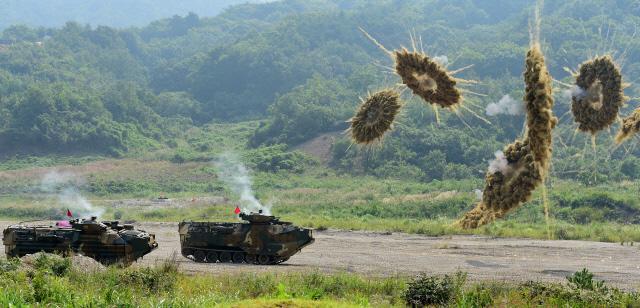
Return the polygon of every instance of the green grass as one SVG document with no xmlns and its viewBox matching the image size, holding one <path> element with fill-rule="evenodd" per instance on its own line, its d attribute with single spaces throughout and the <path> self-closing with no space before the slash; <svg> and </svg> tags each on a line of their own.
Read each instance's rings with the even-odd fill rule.
<svg viewBox="0 0 640 308">
<path fill-rule="evenodd" d="M 253 187 L 258 198 L 264 202 L 274 204 L 274 214 L 299 225 L 322 229 L 326 228 L 388 232 L 403 232 L 429 235 L 474 234 L 508 237 L 571 239 L 617 242 L 640 241 L 640 180 L 588 186 L 578 182 L 552 179 L 548 191 L 552 217 L 550 228 L 546 227 L 540 193 L 536 192 L 532 200 L 501 220 L 477 230 L 460 230 L 454 222 L 478 202 L 473 190 L 483 188 L 484 182 L 481 178 L 424 182 L 342 174 L 323 166 L 308 164 L 303 172 L 253 172 Z M 232 151 L 249 162 L 256 159 L 273 160 L 278 149 L 273 148 L 264 153 L 246 149 L 246 141 L 258 125 L 256 121 L 230 124 L 211 124 L 185 132 L 185 137 L 163 149 L 152 152 L 130 153 L 123 159 L 103 159 L 99 157 L 32 157 L 11 159 L 0 162 L 0 220 L 27 220 L 60 216 L 70 205 L 60 203 L 56 195 L 42 191 L 41 181 L 47 172 L 55 169 L 76 174 L 78 190 L 95 205 L 105 209 L 104 219 L 147 221 L 173 221 L 190 220 L 235 221 L 233 212 L 237 198 L 216 175 L 216 167 L 210 162 L 220 153 Z M 179 206 L 156 205 L 152 206 L 121 206 L 119 201 L 129 199 L 150 200 L 161 195 L 186 200 Z M 188 200 L 220 195 L 229 199 L 228 204 L 214 205 Z"/>
<path fill-rule="evenodd" d="M 37 259 L 33 268 L 23 267 L 20 262 L 0 260 L 0 307 L 48 306 L 68 307 L 247 307 L 405 307 L 405 291 L 411 285 L 416 286 L 411 277 L 367 277 L 349 273 L 327 274 L 319 272 L 293 273 L 260 273 L 204 274 L 193 276 L 181 273 L 175 263 L 167 262 L 151 267 L 122 268 L 110 267 L 106 271 L 87 272 L 69 265 L 68 260 L 45 256 Z M 493 282 L 467 283 L 465 273 L 458 274 L 455 287 L 440 277 L 435 277 L 449 293 L 440 295 L 451 307 L 484 307 L 489 305 L 510 306 L 538 306 L 589 307 L 593 306 L 622 307 L 633 307 L 640 304 L 640 296 L 636 293 L 629 293 L 610 288 L 594 280 L 583 272 L 579 278 L 565 284 L 532 282 L 522 284 Z M 416 285 L 422 290 L 429 291 L 432 285 Z"/>
<path fill-rule="evenodd" d="M 454 181 L 434 181 L 429 183 L 337 174 L 329 169 L 314 167 L 301 174 L 285 172 L 275 173 L 258 172 L 254 174 L 254 186 L 258 197 L 265 202 L 274 204 L 273 213 L 283 219 L 306 227 L 389 232 L 404 232 L 437 236 L 452 234 L 479 234 L 504 237 L 548 238 L 541 199 L 538 194 L 528 203 L 501 220 L 477 230 L 463 230 L 455 226 L 455 221 L 466 211 L 472 208 L 477 201 L 473 190 L 482 187 L 482 179 Z M 235 196 L 216 176 L 215 167 L 208 163 L 196 162 L 177 164 L 165 161 L 109 160 L 88 163 L 77 167 L 82 173 L 81 191 L 93 204 L 106 210 L 103 218 L 142 221 L 174 221 L 191 220 L 234 221 Z M 550 233 L 552 238 L 617 242 L 640 241 L 640 229 L 629 219 L 638 219 L 640 210 L 640 184 L 631 182 L 592 187 L 569 181 L 556 181 L 550 189 L 551 222 Z M 0 180 L 0 187 L 6 194 L 0 197 L 0 220 L 24 220 L 60 216 L 67 206 L 59 203 L 55 195 L 44 195 L 38 191 L 41 174 L 33 175 L 28 171 L 14 171 Z M 163 205 L 145 206 L 120 206 L 118 200 L 129 199 L 151 200 L 162 194 L 182 201 L 180 206 Z M 230 200 L 226 204 L 212 205 L 188 200 L 209 196 L 224 196 Z M 39 192 L 31 195 L 30 190 Z"/>
</svg>

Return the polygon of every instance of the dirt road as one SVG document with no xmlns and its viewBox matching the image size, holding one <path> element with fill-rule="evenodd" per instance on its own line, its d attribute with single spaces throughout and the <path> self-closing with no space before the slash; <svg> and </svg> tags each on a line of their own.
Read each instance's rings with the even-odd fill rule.
<svg viewBox="0 0 640 308">
<path fill-rule="evenodd" d="M 471 280 L 518 281 L 534 280 L 547 281 L 564 281 L 566 276 L 585 267 L 596 274 L 597 278 L 624 289 L 640 289 L 640 246 L 623 246 L 619 243 L 607 243 L 576 241 L 548 241 L 523 239 L 494 238 L 474 236 L 431 237 L 405 234 L 385 234 L 365 232 L 331 231 L 315 232 L 316 242 L 283 264 L 272 266 L 221 264 L 199 264 L 179 256 L 180 247 L 176 223 L 144 223 L 137 226 L 155 234 L 160 247 L 133 266 L 149 265 L 170 258 L 175 254 L 181 269 L 188 273 L 213 272 L 274 272 L 297 271 L 351 272 L 374 276 L 409 275 L 421 272 L 436 273 L 450 273 L 459 269 L 468 273 Z M 9 223 L 0 223 L 0 227 L 5 228 Z"/>
</svg>

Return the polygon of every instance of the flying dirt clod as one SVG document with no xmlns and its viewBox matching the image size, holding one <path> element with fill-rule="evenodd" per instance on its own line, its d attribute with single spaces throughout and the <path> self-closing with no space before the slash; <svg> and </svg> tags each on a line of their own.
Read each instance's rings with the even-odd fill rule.
<svg viewBox="0 0 640 308">
<path fill-rule="evenodd" d="M 400 100 L 400 96 L 396 91 L 390 90 L 383 90 L 370 96 L 361 104 L 354 117 L 349 120 L 351 136 L 353 141 L 358 144 L 370 144 L 375 142 L 381 140 L 386 132 L 392 129 L 394 120 L 402 106 Z"/>
<path fill-rule="evenodd" d="M 427 103 L 437 105 L 443 108 L 448 108 L 457 105 L 461 102 L 462 95 L 456 86 L 457 83 L 441 65 L 425 54 L 416 51 L 410 52 L 405 48 L 393 52 L 396 64 L 395 71 L 401 78 L 403 83 L 416 95 L 420 97 Z"/>
<path fill-rule="evenodd" d="M 638 108 L 629 116 L 623 119 L 621 127 L 618 133 L 615 138 L 616 143 L 620 144 L 640 131 L 640 108 Z"/>
<path fill-rule="evenodd" d="M 604 56 L 593 59 L 582 64 L 576 77 L 576 84 L 578 91 L 574 91 L 572 95 L 572 101 L 571 110 L 580 131 L 587 132 L 594 134 L 612 125 L 617 120 L 619 109 L 624 105 L 625 97 L 623 91 L 622 75 L 610 56 Z"/>
<path fill-rule="evenodd" d="M 517 140 L 503 150 L 508 165 L 500 170 L 492 170 L 486 174 L 486 181 L 481 202 L 473 209 L 464 215 L 458 224 L 465 229 L 476 228 L 503 217 L 509 212 L 530 199 L 533 192 L 543 182 L 548 169 L 551 156 L 552 131 L 558 120 L 553 116 L 552 109 L 554 103 L 552 93 L 551 78 L 547 70 L 544 57 L 537 44 L 527 52 L 526 63 L 526 69 L 524 75 L 526 87 L 524 99 L 526 103 L 527 123 L 527 133 L 524 141 Z"/>
</svg>

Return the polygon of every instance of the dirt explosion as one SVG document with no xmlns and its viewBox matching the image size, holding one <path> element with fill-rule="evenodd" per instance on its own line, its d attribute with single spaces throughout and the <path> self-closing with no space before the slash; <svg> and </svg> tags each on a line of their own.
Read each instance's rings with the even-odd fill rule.
<svg viewBox="0 0 640 308">
<path fill-rule="evenodd" d="M 479 227 L 500 218 L 530 199 L 533 192 L 539 185 L 543 184 L 551 159 L 552 131 L 558 120 L 553 116 L 552 109 L 554 102 L 552 95 L 552 80 L 548 72 L 543 55 L 537 43 L 528 51 L 526 59 L 526 69 L 524 75 L 526 87 L 524 99 L 526 103 L 527 125 L 527 132 L 524 140 L 517 140 L 505 148 L 503 152 L 506 163 L 503 167 L 488 172 L 481 202 L 473 209 L 464 215 L 458 224 L 466 229 Z"/>
<path fill-rule="evenodd" d="M 394 68 L 388 68 L 401 78 L 402 86 L 411 90 L 413 94 L 419 97 L 428 105 L 433 106 L 439 123 L 438 111 L 435 107 L 447 108 L 457 112 L 459 106 L 467 110 L 475 116 L 487 121 L 472 110 L 462 105 L 463 98 L 462 91 L 458 87 L 458 83 L 475 84 L 475 81 L 457 78 L 452 76 L 473 66 L 469 66 L 453 71 L 448 71 L 445 63 L 440 63 L 437 58 L 430 57 L 423 51 L 417 51 L 415 37 L 411 36 L 413 51 L 403 48 L 392 52 L 387 49 L 364 30 L 360 29 L 364 35 L 383 51 L 396 63 Z M 373 120 L 363 121 L 368 109 L 374 109 L 375 100 L 385 100 L 380 96 L 376 98 L 377 94 L 390 92 L 386 90 L 377 93 L 369 98 L 360 106 L 355 115 L 350 121 L 351 125 L 350 129 L 353 143 L 366 145 L 381 140 L 384 134 L 389 131 L 402 105 L 398 103 L 387 104 L 389 112 L 382 112 L 374 111 L 381 115 Z M 465 91 L 470 94 L 481 95 L 467 90 Z M 373 99 L 372 104 L 367 104 Z M 399 96 L 395 101 L 399 101 Z"/>
<path fill-rule="evenodd" d="M 620 144 L 640 131 L 640 108 L 638 108 L 628 117 L 622 120 L 622 125 L 615 139 L 616 143 Z"/>
<path fill-rule="evenodd" d="M 580 131 L 587 132 L 594 134 L 611 126 L 617 120 L 619 111 L 623 105 L 625 100 L 623 89 L 622 76 L 619 70 L 610 56 L 604 56 L 593 59 L 582 64 L 576 76 L 576 84 L 572 94 L 572 101 L 571 110 Z"/>
<path fill-rule="evenodd" d="M 417 51 L 410 52 L 405 48 L 393 52 L 396 64 L 395 71 L 402 78 L 402 83 L 412 90 L 413 94 L 420 96 L 426 103 L 438 105 L 443 108 L 447 108 L 455 106 L 459 104 L 462 98 L 461 92 L 456 87 L 456 82 L 441 65 L 425 54 Z"/>
<path fill-rule="evenodd" d="M 366 100 L 362 102 L 355 116 L 350 119 L 351 126 L 350 128 L 351 136 L 355 143 L 362 144 L 370 144 L 380 140 L 388 130 L 392 129 L 394 120 L 399 111 L 402 106 L 400 99 L 400 94 L 393 90 L 384 90 L 369 96 Z"/>
</svg>

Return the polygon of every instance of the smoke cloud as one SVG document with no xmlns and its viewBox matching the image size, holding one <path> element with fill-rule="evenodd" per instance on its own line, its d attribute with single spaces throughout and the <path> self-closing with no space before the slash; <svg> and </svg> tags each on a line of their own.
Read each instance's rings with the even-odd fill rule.
<svg viewBox="0 0 640 308">
<path fill-rule="evenodd" d="M 586 96 L 588 92 L 584 89 L 576 85 L 574 85 L 569 89 L 567 89 L 562 92 L 562 97 L 566 100 L 571 100 L 574 96 L 578 99 L 580 99 Z"/>
<path fill-rule="evenodd" d="M 439 64 L 440 64 L 440 66 L 444 67 L 448 66 L 449 62 L 449 60 L 447 56 L 445 55 L 441 55 L 443 56 L 436 56 L 432 58 L 433 61 Z"/>
<path fill-rule="evenodd" d="M 255 194 L 252 188 L 252 183 L 249 171 L 237 158 L 237 157 L 229 153 L 221 155 L 214 161 L 214 164 L 218 170 L 218 175 L 221 180 L 230 187 L 231 190 L 240 197 L 240 207 L 243 213 L 258 213 L 261 209 L 264 215 L 271 215 L 271 204 L 263 205 L 255 196 Z"/>
<path fill-rule="evenodd" d="M 509 173 L 508 172 L 510 168 L 508 165 L 508 162 L 503 152 L 501 151 L 497 151 L 493 154 L 495 155 L 495 159 L 490 162 L 489 167 L 489 173 L 494 174 L 492 173 L 500 172 L 503 174 Z"/>
<path fill-rule="evenodd" d="M 523 114 L 524 109 L 523 107 L 523 103 L 519 102 L 515 100 L 509 95 L 505 95 L 496 103 L 490 103 L 486 108 L 486 115 L 493 116 L 501 114 L 512 115 L 518 115 Z"/>
<path fill-rule="evenodd" d="M 474 189 L 474 191 L 473 191 L 476 197 L 477 201 L 481 201 L 483 197 L 483 193 L 482 190 L 478 189 Z"/>
<path fill-rule="evenodd" d="M 92 205 L 80 192 L 78 187 L 82 181 L 79 177 L 72 173 L 68 172 L 59 172 L 54 170 L 46 174 L 42 179 L 40 185 L 40 191 L 49 195 L 55 195 L 57 198 L 57 206 L 65 209 L 69 208 L 75 217 L 101 216 L 104 212 L 104 209 Z"/>
</svg>

